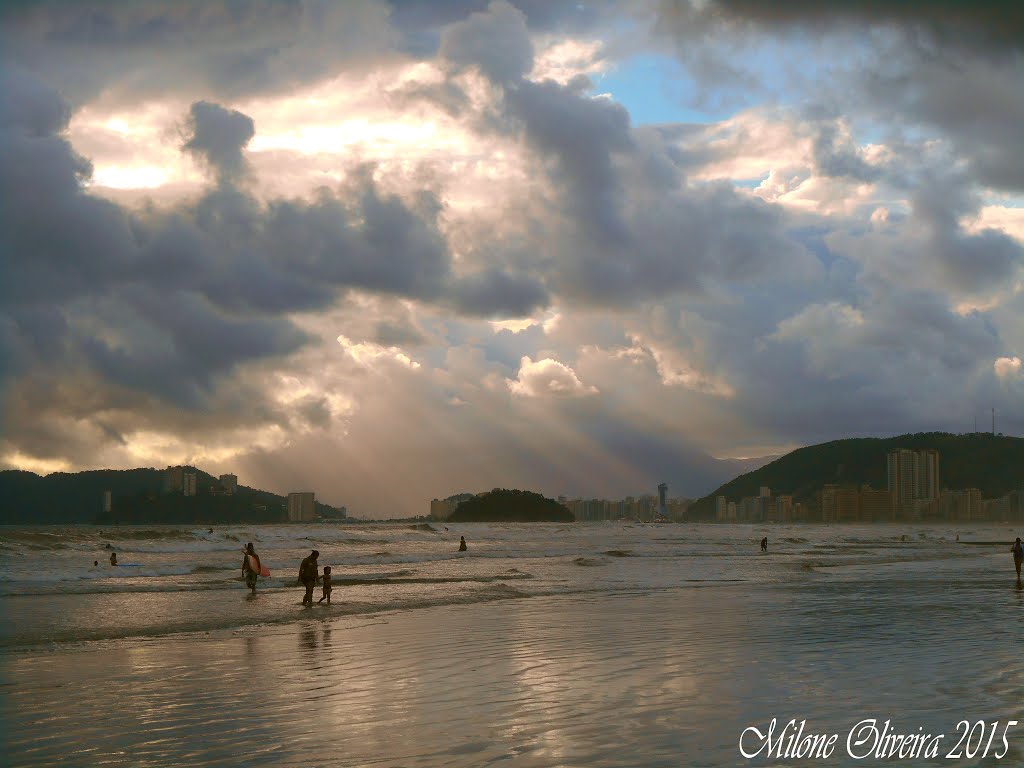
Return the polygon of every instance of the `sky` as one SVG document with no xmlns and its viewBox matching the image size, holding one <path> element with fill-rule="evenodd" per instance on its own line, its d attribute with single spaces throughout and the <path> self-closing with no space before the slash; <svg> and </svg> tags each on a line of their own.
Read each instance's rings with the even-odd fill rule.
<svg viewBox="0 0 1024 768">
<path fill-rule="evenodd" d="M 544 0 L 168 2 L 22 2 L 0 8 L 0 467 L 39 472 L 188 464 L 278 493 L 307 490 L 366 519 L 427 514 L 431 498 L 511 486 L 556 495 L 621 498 L 669 483 L 671 496 L 701 496 L 764 457 L 839 438 L 982 429 L 1024 434 L 1024 4 L 799 0 L 782 4 L 716 0 L 551 3 Z"/>
</svg>

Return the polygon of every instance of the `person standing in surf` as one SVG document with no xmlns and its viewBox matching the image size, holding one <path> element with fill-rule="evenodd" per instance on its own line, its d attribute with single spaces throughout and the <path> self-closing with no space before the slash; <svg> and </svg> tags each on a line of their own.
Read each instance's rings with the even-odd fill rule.
<svg viewBox="0 0 1024 768">
<path fill-rule="evenodd" d="M 318 604 L 326 600 L 329 606 L 331 603 L 331 595 L 332 589 L 331 572 L 332 570 L 330 566 L 325 566 L 323 570 L 322 581 L 322 596 L 318 602 Z"/>
<path fill-rule="evenodd" d="M 1021 580 L 1021 573 L 1022 561 L 1024 561 L 1024 545 L 1022 545 L 1021 537 L 1017 537 L 1012 547 L 1011 551 L 1013 555 L 1017 578 L 1019 584 Z"/>
<path fill-rule="evenodd" d="M 254 546 L 250 541 L 244 550 L 245 554 L 243 558 L 242 569 L 242 573 L 247 587 L 255 594 L 258 577 L 262 567 L 259 557 L 254 549 Z"/>
<path fill-rule="evenodd" d="M 308 556 L 301 561 L 298 577 L 300 581 L 305 588 L 305 594 L 303 598 L 302 605 L 313 605 L 313 593 L 318 577 L 318 568 L 317 559 L 320 553 L 316 550 L 312 550 L 310 556 Z"/>
</svg>

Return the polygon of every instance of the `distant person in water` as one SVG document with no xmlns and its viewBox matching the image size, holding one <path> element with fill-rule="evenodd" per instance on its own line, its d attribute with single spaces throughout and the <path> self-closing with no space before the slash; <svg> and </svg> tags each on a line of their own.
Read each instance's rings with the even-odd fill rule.
<svg viewBox="0 0 1024 768">
<path fill-rule="evenodd" d="M 1024 546 L 1021 541 L 1020 537 L 1017 537 L 1011 549 L 1013 555 L 1018 583 L 1021 579 L 1021 573 L 1022 561 L 1024 561 Z"/>
<path fill-rule="evenodd" d="M 767 537 L 763 537 L 760 543 L 761 552 L 762 551 L 767 551 L 768 547 L 768 542 Z"/>
<path fill-rule="evenodd" d="M 317 559 L 320 553 L 316 550 L 312 550 L 310 555 L 305 558 L 301 561 L 298 578 L 305 588 L 305 594 L 302 601 L 303 605 L 312 605 L 313 599 L 313 593 L 318 577 L 318 568 Z"/>
<path fill-rule="evenodd" d="M 458 552 L 459 551 L 467 551 L 467 545 L 464 536 L 460 536 L 460 543 Z"/>
<path fill-rule="evenodd" d="M 94 560 L 94 567 L 98 566 L 98 560 Z"/>
<path fill-rule="evenodd" d="M 118 566 L 116 552 L 112 552 L 110 556 L 110 565 L 114 566 Z"/>
<path fill-rule="evenodd" d="M 254 595 L 259 573 L 261 569 L 261 563 L 259 557 L 255 551 L 253 544 L 250 542 L 245 546 L 242 567 L 242 573 L 247 587 L 248 587 Z"/>
<path fill-rule="evenodd" d="M 212 528 L 209 528 L 208 533 L 211 534 L 214 532 Z"/>
<path fill-rule="evenodd" d="M 326 599 L 328 606 L 331 602 L 330 598 L 332 589 L 331 572 L 331 566 L 325 566 L 323 570 L 322 583 L 322 596 L 318 602 L 318 604 L 323 602 Z"/>
</svg>

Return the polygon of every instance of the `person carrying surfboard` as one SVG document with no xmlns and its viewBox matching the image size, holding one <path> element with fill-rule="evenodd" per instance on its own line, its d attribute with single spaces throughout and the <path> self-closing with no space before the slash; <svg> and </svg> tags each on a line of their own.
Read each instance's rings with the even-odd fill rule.
<svg viewBox="0 0 1024 768">
<path fill-rule="evenodd" d="M 242 572 L 247 588 L 248 586 L 254 595 L 259 574 L 262 569 L 259 557 L 255 551 L 254 546 L 250 541 L 244 549 L 245 554 L 243 559 L 242 568 Z"/>
</svg>

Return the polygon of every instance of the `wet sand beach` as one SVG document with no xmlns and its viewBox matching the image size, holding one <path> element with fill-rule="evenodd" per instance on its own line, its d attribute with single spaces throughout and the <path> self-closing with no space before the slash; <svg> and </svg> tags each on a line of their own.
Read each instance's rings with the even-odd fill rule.
<svg viewBox="0 0 1024 768">
<path fill-rule="evenodd" d="M 0 636 L 0 708 L 4 725 L 1 763 L 13 766 L 367 766 L 596 766 L 865 765 L 846 756 L 845 738 L 856 722 L 872 717 L 901 733 L 945 734 L 944 752 L 955 745 L 958 721 L 997 723 L 1020 718 L 1019 692 L 1024 681 L 1024 592 L 1015 587 L 1011 556 L 996 546 L 956 546 L 953 531 L 930 529 L 907 534 L 885 527 L 774 528 L 768 553 L 759 553 L 760 532 L 738 526 L 580 527 L 568 530 L 482 526 L 466 530 L 471 558 L 457 558 L 449 541 L 431 532 L 373 526 L 321 546 L 341 575 L 332 606 L 301 607 L 293 575 L 283 569 L 250 597 L 240 580 L 234 538 L 222 545 L 162 531 L 124 556 L 144 564 L 131 571 L 64 575 L 54 588 L 45 572 L 32 582 L 27 564 L 39 557 L 39 533 L 25 550 L 18 535 L 8 535 L 1 556 L 0 601 L 6 621 Z M 746 761 L 737 746 L 745 728 L 767 729 L 772 718 L 804 720 L 808 732 L 838 734 L 839 746 L 829 759 Z M 271 528 L 242 532 L 277 566 L 306 548 L 305 531 Z M 903 760 L 903 765 L 1009 765 L 1024 761 L 1024 730 L 1011 731 L 1003 760 Z M 51 560 L 80 560 L 84 534 L 62 532 L 44 553 Z M 963 538 L 999 542 L 1009 531 L 990 528 Z"/>
<path fill-rule="evenodd" d="M 743 728 L 776 718 L 807 718 L 816 730 L 844 733 L 862 717 L 892 718 L 906 730 L 951 733 L 960 718 L 1000 720 L 1018 714 L 1023 598 L 1009 589 L 988 591 L 990 606 L 1002 601 L 1008 614 L 997 627 L 974 609 L 975 622 L 958 620 L 957 589 L 897 589 L 886 594 L 854 595 L 841 582 L 806 596 L 789 587 L 712 586 L 649 593 L 521 599 L 366 616 L 316 617 L 293 624 L 82 646 L 58 652 L 8 654 L 2 679 L 10 765 L 386 766 L 617 766 L 740 765 L 737 740 Z M 1022 730 L 1005 764 L 1024 759 Z M 853 764 L 840 753 L 816 764 Z"/>
</svg>

